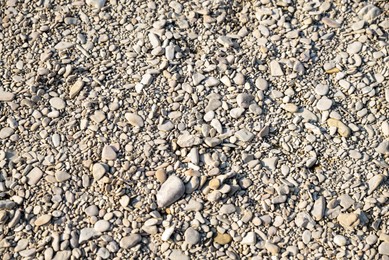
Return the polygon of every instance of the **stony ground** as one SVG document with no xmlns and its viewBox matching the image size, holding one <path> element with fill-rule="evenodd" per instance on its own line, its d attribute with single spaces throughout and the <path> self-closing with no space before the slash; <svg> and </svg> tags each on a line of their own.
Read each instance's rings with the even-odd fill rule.
<svg viewBox="0 0 389 260">
<path fill-rule="evenodd" d="M 2 0 L 0 4 L 0 252 L 2 259 L 353 259 L 389 259 L 389 58 L 388 54 L 389 2 L 350 0 L 325 1 L 313 0 L 208 1 L 74 0 Z"/>
</svg>

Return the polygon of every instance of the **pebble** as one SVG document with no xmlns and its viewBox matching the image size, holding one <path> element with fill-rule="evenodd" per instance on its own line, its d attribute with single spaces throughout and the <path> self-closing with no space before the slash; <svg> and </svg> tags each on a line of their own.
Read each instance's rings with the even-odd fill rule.
<svg viewBox="0 0 389 260">
<path fill-rule="evenodd" d="M 230 236 L 228 233 L 218 233 L 216 237 L 214 238 L 214 242 L 218 244 L 223 245 L 229 244 L 232 240 L 231 234 Z"/>
<path fill-rule="evenodd" d="M 92 205 L 90 206 L 85 209 L 85 213 L 89 216 L 97 216 L 99 211 L 98 207 L 96 205 Z"/>
<path fill-rule="evenodd" d="M 142 116 L 141 118 L 138 114 L 132 113 L 127 113 L 126 112 L 125 117 L 130 124 L 134 127 L 139 127 L 139 128 L 144 126 L 144 122 Z"/>
<path fill-rule="evenodd" d="M 248 232 L 245 237 L 244 236 L 241 242 L 242 245 L 247 245 L 254 246 L 256 243 L 256 236 L 255 232 Z"/>
<path fill-rule="evenodd" d="M 333 240 L 336 245 L 341 246 L 345 246 L 347 244 L 347 240 L 344 236 L 340 235 L 336 235 Z"/>
<path fill-rule="evenodd" d="M 179 136 L 177 140 L 177 144 L 181 147 L 190 147 L 195 146 L 201 144 L 201 139 L 197 136 L 191 135 L 187 132 Z"/>
<path fill-rule="evenodd" d="M 369 195 L 373 193 L 380 185 L 383 181 L 384 180 L 384 176 L 382 174 L 378 174 L 371 178 L 368 182 L 368 189 L 369 187 L 368 193 Z"/>
<path fill-rule="evenodd" d="M 79 244 L 81 244 L 91 239 L 101 235 L 102 234 L 93 228 L 84 228 L 82 229 L 81 229 L 79 237 Z"/>
<path fill-rule="evenodd" d="M 255 82 L 255 86 L 260 90 L 264 91 L 268 89 L 269 84 L 268 84 L 267 80 L 261 77 L 258 77 Z"/>
<path fill-rule="evenodd" d="M 238 131 L 235 134 L 236 137 L 241 141 L 245 142 L 249 142 L 254 138 L 254 134 L 253 134 L 247 130 L 246 129 L 242 129 Z"/>
<path fill-rule="evenodd" d="M 108 221 L 104 220 L 98 220 L 94 225 L 94 229 L 98 232 L 104 232 L 109 230 L 110 228 L 110 223 Z"/>
<path fill-rule="evenodd" d="M 282 107 L 285 110 L 292 113 L 296 113 L 298 111 L 298 107 L 294 104 L 290 103 L 285 103 L 287 104 L 282 104 L 281 108 Z"/>
<path fill-rule="evenodd" d="M 321 98 L 320 98 L 316 105 L 317 108 L 322 111 L 325 111 L 330 109 L 333 103 L 332 100 L 328 99 L 327 97 L 323 97 Z"/>
<path fill-rule="evenodd" d="M 161 237 L 161 240 L 164 241 L 168 241 L 174 232 L 175 228 L 175 226 L 171 226 L 167 228 L 166 228 Z"/>
<path fill-rule="evenodd" d="M 14 129 L 13 129 L 9 127 L 5 127 L 1 129 L 0 132 L 0 139 L 6 139 L 10 137 L 15 132 Z"/>
<path fill-rule="evenodd" d="M 52 216 L 48 214 L 45 214 L 41 216 L 36 219 L 34 223 L 36 227 L 37 226 L 38 227 L 46 224 L 49 223 L 52 217 Z"/>
<path fill-rule="evenodd" d="M 93 166 L 92 170 L 93 178 L 96 180 L 94 181 L 99 181 L 105 174 L 106 173 L 106 169 L 103 164 L 99 163 L 95 163 Z"/>
<path fill-rule="evenodd" d="M 161 187 L 157 193 L 157 203 L 159 208 L 161 208 L 169 206 L 178 200 L 184 195 L 185 191 L 185 187 L 181 179 L 175 175 L 170 175 L 168 179 L 161 185 Z"/>
<path fill-rule="evenodd" d="M 63 99 L 62 99 L 58 97 L 54 97 L 50 99 L 50 105 L 54 108 L 58 110 L 61 110 L 65 108 L 66 106 L 66 105 Z"/>
<path fill-rule="evenodd" d="M 236 210 L 235 206 L 231 204 L 226 204 L 222 206 L 219 211 L 220 214 L 230 214 L 235 212 Z"/>
<path fill-rule="evenodd" d="M 363 46 L 361 42 L 355 41 L 357 42 L 354 42 L 348 45 L 347 49 L 347 53 L 349 53 L 351 55 L 359 53 L 361 51 L 362 47 Z"/>
<path fill-rule="evenodd" d="M 245 111 L 245 109 L 241 107 L 237 108 L 234 108 L 230 110 L 230 116 L 235 119 L 236 119 L 240 118 Z"/>
<path fill-rule="evenodd" d="M 322 196 L 320 196 L 315 202 L 311 213 L 315 220 L 319 221 L 319 220 L 323 219 L 325 211 L 326 205 L 325 198 Z"/>
<path fill-rule="evenodd" d="M 15 94 L 10 92 L 2 91 L 0 89 L 0 102 L 8 102 L 13 100 L 15 96 Z"/>
<path fill-rule="evenodd" d="M 245 93 L 240 93 L 239 95 L 238 93 L 236 100 L 239 107 L 243 108 L 247 108 L 249 107 L 251 102 L 253 101 L 254 97 L 252 95 Z"/>
<path fill-rule="evenodd" d="M 28 184 L 31 186 L 36 185 L 39 181 L 43 175 L 43 174 L 42 170 L 37 167 L 35 167 L 29 172 L 27 176 L 28 180 Z"/>
<path fill-rule="evenodd" d="M 63 182 L 69 180 L 71 177 L 71 175 L 65 171 L 58 171 L 55 173 L 55 177 L 58 182 Z"/>
<path fill-rule="evenodd" d="M 334 20 L 327 17 L 323 17 L 322 20 L 322 22 L 328 26 L 329 27 L 333 28 L 337 28 L 341 27 L 341 23 L 338 22 Z"/>
<path fill-rule="evenodd" d="M 280 65 L 277 61 L 273 60 L 270 63 L 270 72 L 271 76 L 276 76 L 274 77 L 280 76 L 284 76 L 284 73 Z"/>
<path fill-rule="evenodd" d="M 378 253 L 382 255 L 388 255 L 389 257 L 389 242 L 383 242 L 379 245 L 378 249 Z"/>
<path fill-rule="evenodd" d="M 158 169 L 155 173 L 156 178 L 161 184 L 165 182 L 167 178 L 167 175 L 165 170 L 163 169 Z"/>
<path fill-rule="evenodd" d="M 317 86 L 316 84 L 315 90 L 316 94 L 323 96 L 327 95 L 329 91 L 329 86 L 325 84 L 318 84 Z"/>
<path fill-rule="evenodd" d="M 137 234 L 131 234 L 128 236 L 123 237 L 120 241 L 120 247 L 123 249 L 128 249 L 132 248 L 136 245 L 140 243 L 142 239 L 141 235 Z"/>
<path fill-rule="evenodd" d="M 270 254 L 274 256 L 277 255 L 280 250 L 280 248 L 276 245 L 268 241 L 267 242 L 266 240 L 265 245 L 266 250 L 268 250 Z"/>
<path fill-rule="evenodd" d="M 367 4 L 367 5 L 360 9 L 358 13 L 359 17 L 366 21 L 371 21 L 378 17 L 381 13 L 381 10 L 377 7 L 376 6 L 371 4 Z"/>
<path fill-rule="evenodd" d="M 92 7 L 99 9 L 100 9 L 105 5 L 106 1 L 107 0 L 86 0 L 86 4 L 87 4 Z"/>
<path fill-rule="evenodd" d="M 338 221 L 340 225 L 344 227 L 346 229 L 352 229 L 356 227 L 359 223 L 360 222 L 359 217 L 359 215 L 355 213 L 340 213 L 337 218 Z"/>
<path fill-rule="evenodd" d="M 190 245 L 195 245 L 199 243 L 200 241 L 200 233 L 193 228 L 191 227 L 189 227 L 185 232 L 184 234 L 185 240 L 186 243 Z"/>
<path fill-rule="evenodd" d="M 103 148 L 101 157 L 103 161 L 104 160 L 116 160 L 117 156 L 116 152 L 115 151 L 111 146 L 107 145 L 106 144 Z"/>
<path fill-rule="evenodd" d="M 84 82 L 81 80 L 77 80 L 70 88 L 69 92 L 69 96 L 72 100 L 74 98 L 80 93 L 84 86 Z"/>
</svg>

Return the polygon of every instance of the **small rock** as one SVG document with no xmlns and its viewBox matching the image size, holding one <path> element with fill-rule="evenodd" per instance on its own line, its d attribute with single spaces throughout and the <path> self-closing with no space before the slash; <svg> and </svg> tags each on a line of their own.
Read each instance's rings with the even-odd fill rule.
<svg viewBox="0 0 389 260">
<path fill-rule="evenodd" d="M 43 176 L 43 172 L 37 167 L 36 167 L 32 169 L 27 176 L 28 180 L 28 183 L 31 187 L 32 186 L 38 183 L 42 176 Z"/>
<path fill-rule="evenodd" d="M 334 243 L 339 246 L 345 246 L 347 244 L 347 240 L 344 236 L 340 235 L 336 235 L 333 240 L 334 240 Z"/>
<path fill-rule="evenodd" d="M 368 193 L 369 195 L 373 193 L 380 185 L 384 179 L 384 175 L 380 174 L 378 174 L 371 178 L 368 182 L 368 186 L 369 188 Z"/>
<path fill-rule="evenodd" d="M 175 49 L 173 45 L 172 44 L 168 45 L 165 49 L 165 55 L 167 59 L 168 60 L 170 61 L 174 59 L 175 55 Z"/>
<path fill-rule="evenodd" d="M 105 4 L 106 0 L 86 0 L 86 4 L 87 4 L 92 7 L 99 9 L 101 9 Z"/>
<path fill-rule="evenodd" d="M 195 146 L 201 144 L 201 139 L 197 136 L 191 135 L 187 132 L 185 132 L 185 133 L 179 136 L 177 140 L 177 144 L 181 147 L 188 147 Z"/>
<path fill-rule="evenodd" d="M 0 91 L 0 102 L 8 102 L 13 100 L 15 95 L 14 94 L 10 92 Z"/>
<path fill-rule="evenodd" d="M 371 21 L 378 17 L 381 13 L 381 10 L 377 7 L 376 6 L 371 4 L 367 4 L 366 6 L 361 9 L 360 10 L 358 13 L 359 17 L 366 21 Z"/>
<path fill-rule="evenodd" d="M 106 169 L 103 164 L 99 163 L 96 163 L 94 164 L 92 169 L 93 177 L 95 180 L 96 181 L 100 180 L 105 174 L 106 173 Z"/>
<path fill-rule="evenodd" d="M 255 232 L 248 232 L 246 236 L 242 239 L 241 244 L 243 245 L 247 245 L 254 246 L 256 243 L 256 236 Z"/>
<path fill-rule="evenodd" d="M 220 214 L 230 214 L 235 212 L 236 210 L 235 206 L 232 204 L 226 204 L 222 206 L 219 211 Z"/>
<path fill-rule="evenodd" d="M 332 100 L 327 98 L 328 97 L 322 96 L 324 97 L 320 98 L 316 105 L 317 108 L 322 111 L 325 111 L 330 109 L 333 103 Z"/>
<path fill-rule="evenodd" d="M 168 241 L 173 233 L 174 233 L 175 227 L 176 226 L 171 226 L 167 228 L 166 228 L 164 232 L 162 233 L 161 240 L 164 241 Z"/>
<path fill-rule="evenodd" d="M 110 223 L 106 220 L 101 220 L 97 221 L 94 225 L 94 229 L 99 232 L 104 232 L 109 230 L 110 228 Z"/>
<path fill-rule="evenodd" d="M 167 207 L 175 202 L 183 196 L 185 192 L 185 187 L 181 179 L 175 175 L 171 175 L 161 186 L 161 187 L 157 194 L 157 203 L 159 208 Z"/>
<path fill-rule="evenodd" d="M 116 160 L 117 156 L 116 152 L 115 151 L 111 146 L 107 145 L 105 145 L 102 151 L 102 160 Z"/>
<path fill-rule="evenodd" d="M 220 245 L 224 245 L 230 243 L 232 241 L 232 237 L 227 233 L 223 234 L 222 233 L 218 233 L 216 237 L 214 238 L 214 242 L 220 244 Z"/>
<path fill-rule="evenodd" d="M 380 244 L 378 248 L 379 255 L 380 254 L 385 255 L 389 255 L 389 242 L 384 242 Z"/>
<path fill-rule="evenodd" d="M 237 137 L 240 141 L 247 142 L 251 141 L 254 137 L 254 134 L 253 134 L 247 130 L 246 129 L 242 129 L 238 131 L 235 133 L 236 139 Z"/>
<path fill-rule="evenodd" d="M 138 115 L 134 113 L 127 113 L 126 112 L 125 117 L 130 124 L 135 127 L 139 127 L 139 128 L 144 126 L 144 123 L 143 118 Z"/>
<path fill-rule="evenodd" d="M 245 93 L 240 93 L 239 95 L 238 93 L 236 100 L 239 107 L 243 108 L 247 108 L 249 107 L 251 102 L 253 101 L 254 97 L 252 95 Z"/>
<path fill-rule="evenodd" d="M 75 98 L 79 93 L 82 89 L 84 85 L 84 82 L 81 80 L 77 80 L 70 88 L 69 95 L 71 99 Z"/>
<path fill-rule="evenodd" d="M 142 239 L 141 235 L 137 234 L 129 234 L 131 235 L 122 238 L 120 242 L 120 247 L 124 249 L 128 249 L 133 247 L 139 243 L 140 243 Z"/>
<path fill-rule="evenodd" d="M 328 27 L 335 28 L 339 28 L 341 25 L 342 24 L 334 20 L 327 17 L 323 17 L 322 20 L 322 22 L 328 26 Z"/>
<path fill-rule="evenodd" d="M 36 227 L 37 225 L 38 227 L 46 224 L 49 222 L 50 222 L 52 216 L 48 214 L 44 214 L 46 215 L 43 215 L 37 218 L 34 223 Z"/>
<path fill-rule="evenodd" d="M 155 173 L 155 175 L 157 179 L 160 183 L 164 183 L 166 181 L 167 177 L 166 171 L 163 169 L 158 169 Z"/>
<path fill-rule="evenodd" d="M 58 110 L 60 110 L 64 109 L 66 105 L 63 99 L 62 99 L 58 97 L 54 97 L 52 98 L 51 98 L 49 102 L 52 107 Z"/>
<path fill-rule="evenodd" d="M 79 238 L 79 242 L 80 244 L 89 240 L 92 238 L 96 237 L 101 235 L 101 233 L 97 231 L 93 228 L 83 228 L 80 232 Z"/>
<path fill-rule="evenodd" d="M 347 48 L 347 53 L 351 55 L 359 53 L 361 51 L 362 47 L 363 46 L 361 42 L 356 41 L 356 42 L 349 44 Z"/>
<path fill-rule="evenodd" d="M 4 139 L 8 138 L 14 133 L 14 129 L 13 129 L 9 127 L 5 127 L 1 129 L 0 132 L 0 139 Z"/>
<path fill-rule="evenodd" d="M 194 245 L 199 243 L 200 239 L 200 233 L 191 227 L 189 227 L 185 232 L 184 234 L 185 240 L 186 243 L 190 245 Z"/>
<path fill-rule="evenodd" d="M 258 77 L 255 82 L 255 86 L 259 89 L 263 91 L 267 90 L 268 88 L 268 82 L 264 79 L 260 77 Z"/>
<path fill-rule="evenodd" d="M 55 173 L 55 177 L 58 182 L 63 182 L 71 178 L 71 175 L 64 171 L 58 171 Z"/>
<path fill-rule="evenodd" d="M 53 47 L 57 50 L 63 50 L 68 49 L 76 45 L 75 44 L 74 42 L 60 42 Z"/>
<path fill-rule="evenodd" d="M 164 123 L 160 125 L 158 125 L 158 130 L 165 132 L 168 132 L 174 129 L 174 124 L 169 120 Z"/>
<path fill-rule="evenodd" d="M 273 60 L 270 63 L 270 70 L 271 76 L 284 76 L 284 74 L 280 65 L 277 61 Z"/>
<path fill-rule="evenodd" d="M 329 91 L 329 87 L 328 85 L 318 84 L 315 88 L 315 89 L 316 94 L 323 96 L 327 95 Z"/>
<path fill-rule="evenodd" d="M 268 241 L 265 242 L 265 247 L 269 252 L 270 253 L 274 256 L 278 254 L 279 250 L 280 250 L 278 246 Z"/>
<path fill-rule="evenodd" d="M 374 149 L 378 152 L 376 153 L 385 154 L 389 154 L 389 141 L 385 140 L 384 140 Z"/>
<path fill-rule="evenodd" d="M 359 223 L 360 222 L 359 217 L 359 215 L 355 213 L 340 213 L 337 218 L 338 222 L 346 229 L 352 229 L 356 227 Z"/>
<path fill-rule="evenodd" d="M 325 198 L 322 196 L 320 196 L 315 202 L 313 208 L 313 209 L 311 213 L 315 220 L 317 220 L 317 221 L 322 219 L 324 215 L 325 211 L 326 204 L 325 202 Z"/>
<path fill-rule="evenodd" d="M 238 108 L 234 108 L 230 110 L 230 116 L 235 119 L 236 119 L 240 118 L 243 113 L 244 113 L 245 109 L 240 107 Z"/>
<path fill-rule="evenodd" d="M 285 103 L 287 104 L 282 104 L 281 107 L 285 110 L 292 113 L 296 113 L 298 111 L 298 107 L 294 104 L 290 103 Z"/>
<path fill-rule="evenodd" d="M 262 162 L 264 167 L 268 167 L 271 171 L 276 170 L 278 161 L 278 157 L 269 157 L 271 158 L 266 158 L 262 159 Z"/>
<path fill-rule="evenodd" d="M 96 205 L 92 205 L 88 207 L 84 210 L 87 215 L 90 216 L 97 216 L 99 212 L 99 210 L 97 206 Z"/>
</svg>

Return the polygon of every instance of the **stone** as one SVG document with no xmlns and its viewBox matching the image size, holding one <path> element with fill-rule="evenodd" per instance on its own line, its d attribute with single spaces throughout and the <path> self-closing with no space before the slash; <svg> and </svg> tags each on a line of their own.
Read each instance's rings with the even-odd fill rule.
<svg viewBox="0 0 389 260">
<path fill-rule="evenodd" d="M 144 126 L 144 122 L 142 117 L 135 113 L 127 113 L 126 112 L 125 117 L 130 124 L 134 127 L 138 127 L 140 128 Z"/>
<path fill-rule="evenodd" d="M 264 91 L 268 89 L 268 82 L 264 79 L 262 77 L 258 77 L 255 82 L 255 86 L 260 90 Z"/>
<path fill-rule="evenodd" d="M 254 137 L 254 134 L 253 134 L 247 130 L 245 129 L 241 129 L 235 133 L 235 135 L 240 141 L 247 142 L 251 141 Z"/>
<path fill-rule="evenodd" d="M 332 100 L 328 99 L 327 97 L 323 96 L 324 97 L 320 98 L 316 105 L 317 109 L 322 110 L 320 111 L 325 111 L 330 109 L 333 103 Z"/>
<path fill-rule="evenodd" d="M 265 247 L 269 252 L 271 254 L 274 256 L 278 254 L 280 249 L 279 248 L 278 246 L 268 241 L 265 242 Z"/>
<path fill-rule="evenodd" d="M 3 91 L 0 90 L 0 102 L 8 102 L 13 100 L 15 96 L 14 93 Z"/>
<path fill-rule="evenodd" d="M 244 108 L 248 108 L 250 104 L 254 99 L 255 98 L 251 95 L 246 93 L 240 93 L 239 95 L 238 93 L 236 100 L 239 107 Z"/>
<path fill-rule="evenodd" d="M 173 233 L 174 233 L 175 228 L 174 224 L 173 226 L 171 226 L 165 229 L 166 230 L 162 233 L 161 238 L 162 241 L 168 241 Z"/>
<path fill-rule="evenodd" d="M 379 8 L 372 4 L 368 4 L 362 8 L 358 11 L 358 16 L 364 20 L 367 21 L 371 21 L 378 17 L 381 13 L 381 11 Z"/>
<path fill-rule="evenodd" d="M 130 234 L 129 236 L 123 237 L 120 241 L 120 247 L 124 249 L 128 249 L 133 247 L 139 243 L 140 243 L 142 239 L 141 235 L 137 234 Z"/>
<path fill-rule="evenodd" d="M 349 230 L 354 228 L 360 223 L 359 216 L 358 214 L 354 213 L 340 213 L 337 218 L 338 221 L 340 225 L 344 227 L 345 229 L 349 229 Z"/>
<path fill-rule="evenodd" d="M 73 42 L 64 42 L 62 41 L 60 42 L 54 46 L 55 49 L 60 51 L 68 49 L 73 47 L 74 45 L 75 47 L 75 43 Z"/>
<path fill-rule="evenodd" d="M 337 119 L 331 118 L 330 117 L 327 121 L 327 124 L 331 127 L 336 127 L 339 134 L 344 137 L 349 137 L 351 135 L 351 131 L 344 123 Z"/>
<path fill-rule="evenodd" d="M 92 170 L 93 178 L 96 180 L 94 181 L 99 181 L 105 174 L 106 173 L 106 169 L 103 164 L 99 163 L 95 163 L 93 166 Z"/>
<path fill-rule="evenodd" d="M 238 108 L 234 108 L 230 110 L 230 116 L 235 119 L 236 119 L 240 118 L 243 113 L 244 113 L 245 109 L 240 107 Z"/>
<path fill-rule="evenodd" d="M 103 148 L 101 157 L 103 161 L 104 160 L 116 160 L 117 156 L 117 155 L 114 149 L 109 145 L 105 145 Z"/>
<path fill-rule="evenodd" d="M 322 20 L 323 23 L 329 27 L 333 28 L 337 28 L 341 27 L 341 23 L 338 22 L 334 20 L 327 17 L 323 17 Z"/>
<path fill-rule="evenodd" d="M 311 213 L 314 219 L 318 221 L 322 219 L 323 219 L 325 211 L 326 205 L 325 198 L 322 196 L 320 196 L 315 202 L 312 210 Z"/>
<path fill-rule="evenodd" d="M 84 86 L 84 82 L 81 80 L 77 80 L 70 88 L 69 93 L 69 97 L 72 99 L 76 97 L 80 92 L 83 88 Z"/>
<path fill-rule="evenodd" d="M 110 223 L 106 220 L 98 220 L 94 225 L 94 229 L 99 232 L 104 232 L 109 230 L 110 228 Z"/>
<path fill-rule="evenodd" d="M 165 170 L 163 169 L 158 169 L 155 173 L 156 178 L 161 184 L 165 182 L 167 178 L 167 175 Z"/>
<path fill-rule="evenodd" d="M 97 206 L 96 205 L 92 205 L 88 207 L 83 211 L 89 216 L 97 216 L 99 212 L 99 210 Z"/>
<path fill-rule="evenodd" d="M 276 60 L 272 60 L 270 63 L 270 72 L 271 76 L 276 76 L 274 77 L 280 76 L 284 76 L 284 73 L 280 65 Z"/>
<path fill-rule="evenodd" d="M 221 245 L 225 245 L 230 243 L 232 241 L 232 237 L 227 233 L 218 233 L 216 237 L 214 238 L 214 242 Z"/>
<path fill-rule="evenodd" d="M 64 171 L 58 171 L 55 173 L 55 177 L 58 182 L 63 182 L 71 178 L 71 175 L 68 173 Z"/>
<path fill-rule="evenodd" d="M 347 240 L 344 236 L 340 235 L 336 235 L 333 240 L 336 245 L 341 246 L 345 246 L 347 244 Z"/>
<path fill-rule="evenodd" d="M 82 229 L 81 229 L 79 237 L 79 244 L 81 244 L 91 239 L 101 235 L 102 234 L 93 228 L 84 228 Z"/>
<path fill-rule="evenodd" d="M 65 260 L 70 259 L 71 255 L 72 255 L 72 251 L 68 250 L 63 250 L 56 252 L 56 253 L 53 259 L 54 260 Z"/>
<path fill-rule="evenodd" d="M 191 199 L 188 203 L 184 209 L 186 211 L 192 211 L 196 212 L 202 210 L 203 208 L 203 204 L 200 202 L 193 199 Z"/>
<path fill-rule="evenodd" d="M 164 123 L 160 125 L 158 125 L 158 130 L 165 132 L 168 132 L 174 129 L 175 125 L 174 127 L 174 124 L 169 120 Z"/>
<path fill-rule="evenodd" d="M 172 61 L 174 59 L 175 55 L 175 49 L 173 45 L 171 44 L 167 46 L 166 45 L 165 51 L 165 55 L 167 60 Z"/>
<path fill-rule="evenodd" d="M 29 243 L 29 239 L 20 239 L 17 244 L 15 248 L 14 249 L 14 250 L 16 253 L 21 251 L 27 248 L 27 247 Z"/>
<path fill-rule="evenodd" d="M 34 167 L 28 174 L 27 176 L 28 180 L 28 184 L 31 186 L 36 185 L 39 181 L 43 175 L 43 173 L 38 167 Z"/>
<path fill-rule="evenodd" d="M 241 242 L 242 245 L 247 245 L 254 246 L 256 243 L 256 233 L 254 232 L 248 232 L 245 237 L 244 236 Z"/>
<path fill-rule="evenodd" d="M 379 143 L 379 144 L 375 149 L 377 153 L 387 155 L 385 154 L 389 154 L 389 141 L 385 140 L 383 140 L 383 141 Z"/>
<path fill-rule="evenodd" d="M 191 227 L 189 227 L 185 232 L 184 234 L 185 240 L 186 243 L 190 245 L 194 245 L 199 243 L 200 239 L 200 233 L 193 228 Z"/>
<path fill-rule="evenodd" d="M 389 256 L 389 242 L 383 242 L 379 245 L 378 249 L 378 253 L 382 255 L 386 255 Z"/>
<path fill-rule="evenodd" d="M 223 215 L 224 214 L 230 214 L 235 212 L 236 210 L 235 206 L 232 204 L 226 204 L 224 205 L 220 208 L 219 213 Z"/>
<path fill-rule="evenodd" d="M 181 147 L 190 147 L 200 145 L 202 141 L 201 140 L 198 136 L 191 135 L 187 132 L 185 132 L 185 133 L 179 136 L 177 140 L 177 144 Z"/>
<path fill-rule="evenodd" d="M 268 168 L 273 171 L 276 170 L 278 162 L 278 157 L 269 157 L 271 158 L 266 158 L 262 159 L 262 162 L 263 166 Z"/>
<path fill-rule="evenodd" d="M 0 132 L 0 139 L 6 139 L 8 138 L 15 132 L 14 129 L 13 129 L 9 127 L 5 127 L 1 129 Z"/>
<path fill-rule="evenodd" d="M 50 222 L 52 216 L 48 214 L 45 214 L 41 216 L 36 219 L 34 223 L 36 227 L 37 225 L 38 227 L 46 224 L 49 222 Z"/>
<path fill-rule="evenodd" d="M 169 260 L 190 260 L 189 256 L 188 256 L 183 252 L 177 249 L 173 249 L 172 251 L 171 249 L 171 252 L 169 256 Z"/>
<path fill-rule="evenodd" d="M 360 52 L 363 46 L 361 42 L 355 41 L 357 42 L 354 42 L 348 45 L 347 49 L 347 53 L 349 53 L 351 55 L 356 54 Z"/>
<path fill-rule="evenodd" d="M 338 199 L 340 203 L 340 204 L 344 209 L 345 210 L 349 209 L 355 202 L 348 194 L 342 194 Z"/>
<path fill-rule="evenodd" d="M 378 174 L 371 178 L 368 182 L 368 193 L 369 195 L 373 193 L 380 185 L 383 181 L 384 179 L 384 175 L 380 174 Z"/>
<path fill-rule="evenodd" d="M 52 107 L 58 110 L 62 110 L 63 109 L 67 106 L 66 105 L 63 99 L 62 99 L 58 97 L 55 97 L 51 98 L 49 102 Z"/>
<path fill-rule="evenodd" d="M 86 4 L 87 4 L 92 7 L 94 8 L 101 9 L 103 6 L 104 8 L 104 6 L 106 2 L 106 0 L 86 0 Z"/>
<path fill-rule="evenodd" d="M 169 206 L 175 202 L 183 196 L 185 192 L 185 187 L 181 179 L 175 175 L 171 175 L 161 186 L 160 190 L 157 193 L 157 203 L 159 208 L 161 208 Z"/>
<path fill-rule="evenodd" d="M 296 113 L 298 111 L 298 107 L 294 104 L 290 103 L 285 103 L 287 104 L 282 104 L 281 107 L 285 110 L 292 113 Z"/>
</svg>

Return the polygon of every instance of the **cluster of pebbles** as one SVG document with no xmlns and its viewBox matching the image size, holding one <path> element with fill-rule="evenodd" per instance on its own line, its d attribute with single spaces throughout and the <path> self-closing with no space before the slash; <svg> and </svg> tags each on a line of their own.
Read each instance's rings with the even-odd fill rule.
<svg viewBox="0 0 389 260">
<path fill-rule="evenodd" d="M 195 1 L 90 0 L 36 1 L 0 0 L 0 255 L 5 259 L 280 259 L 389 259 L 389 58 L 388 54 L 389 2 L 382 0 L 319 0 Z"/>
</svg>

